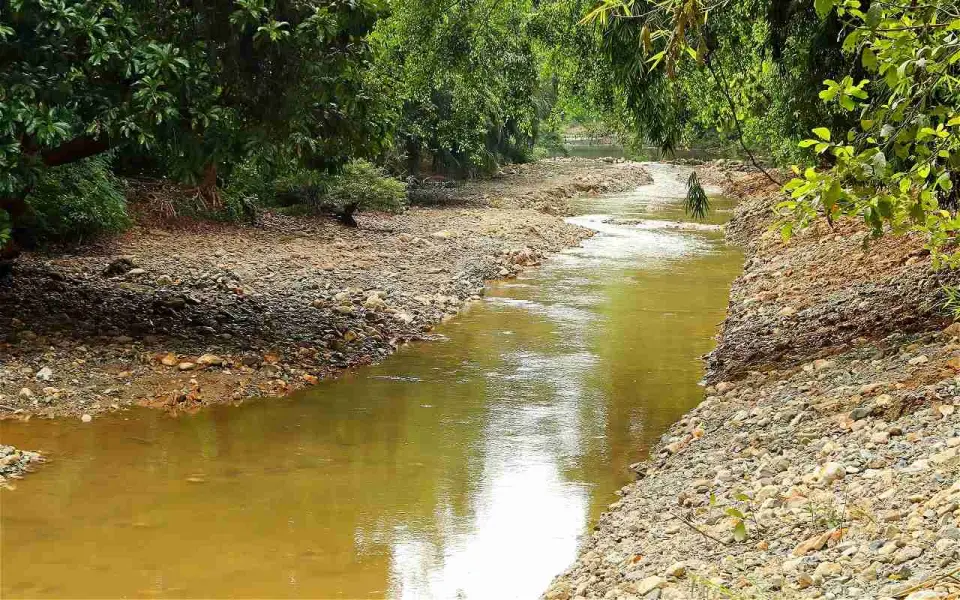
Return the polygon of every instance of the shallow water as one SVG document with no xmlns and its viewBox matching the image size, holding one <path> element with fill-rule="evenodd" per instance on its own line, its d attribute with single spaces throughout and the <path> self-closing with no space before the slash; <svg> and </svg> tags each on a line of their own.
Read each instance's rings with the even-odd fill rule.
<svg viewBox="0 0 960 600">
<path fill-rule="evenodd" d="M 0 594 L 4 597 L 238 597 L 535 599 L 574 557 L 579 539 L 630 476 L 628 468 L 700 396 L 701 354 L 708 351 L 726 304 L 729 284 L 741 266 L 741 254 L 723 244 L 720 232 L 696 232 L 603 223 L 609 217 L 678 219 L 683 188 L 675 167 L 651 165 L 657 183 L 628 194 L 579 201 L 576 222 L 599 229 L 600 234 L 518 279 L 489 286 L 487 298 L 438 330 L 442 340 L 411 345 L 384 362 L 281 400 L 254 401 L 239 407 L 215 407 L 192 416 L 175 418 L 141 409 L 83 424 L 76 421 L 0 422 L 0 441 L 48 452 L 53 460 L 0 496 Z M 730 203 L 718 199 L 715 219 L 721 220 Z"/>
</svg>

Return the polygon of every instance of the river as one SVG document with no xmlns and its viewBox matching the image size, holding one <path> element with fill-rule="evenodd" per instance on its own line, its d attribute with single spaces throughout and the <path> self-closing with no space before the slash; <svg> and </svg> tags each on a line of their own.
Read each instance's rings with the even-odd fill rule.
<svg viewBox="0 0 960 600">
<path fill-rule="evenodd" d="M 49 453 L 51 461 L 0 496 L 0 597 L 238 597 L 535 599 L 575 556 L 580 539 L 631 476 L 628 465 L 641 459 L 660 434 L 700 398 L 701 355 L 710 350 L 717 325 L 723 319 L 729 285 L 741 267 L 741 252 L 724 244 L 720 231 L 676 230 L 657 224 L 607 224 L 608 217 L 682 220 L 683 173 L 674 166 L 651 164 L 656 183 L 630 193 L 577 200 L 575 222 L 598 230 L 597 236 L 513 280 L 490 284 L 485 299 L 437 330 L 438 340 L 410 345 L 379 365 L 358 370 L 285 399 L 255 400 L 238 407 L 220 406 L 177 418 L 142 408 L 84 423 L 72 420 L 0 422 L 0 441 Z M 714 223 L 728 217 L 731 202 L 714 197 Z"/>
</svg>

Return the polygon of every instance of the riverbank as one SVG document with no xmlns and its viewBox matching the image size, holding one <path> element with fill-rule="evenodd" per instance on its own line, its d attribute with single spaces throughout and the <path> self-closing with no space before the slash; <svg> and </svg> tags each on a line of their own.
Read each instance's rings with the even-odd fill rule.
<svg viewBox="0 0 960 600">
<path fill-rule="evenodd" d="M 561 159 L 507 168 L 499 178 L 418 190 L 414 196 L 431 196 L 431 207 L 415 207 L 399 215 L 368 213 L 358 216 L 359 229 L 347 228 L 330 219 L 264 214 L 256 227 L 192 224 L 188 227 L 150 223 L 120 237 L 91 244 L 68 255 L 27 254 L 17 262 L 13 275 L 0 288 L 0 418 L 75 416 L 90 421 L 97 413 L 135 404 L 174 410 L 193 410 L 210 403 L 237 402 L 249 397 L 282 394 L 336 375 L 345 369 L 381 360 L 406 341 L 428 338 L 433 325 L 456 314 L 483 293 L 483 280 L 511 277 L 551 253 L 578 243 L 591 232 L 563 222 L 567 197 L 627 189 L 651 180 L 639 163 Z"/>
<path fill-rule="evenodd" d="M 908 598 L 912 600 L 956 597 L 960 548 L 960 330 L 938 306 L 939 286 L 958 281 L 956 272 L 935 273 L 919 239 L 888 237 L 863 246 L 864 229 L 853 223 L 814 227 L 782 245 L 778 232 L 769 230 L 776 193 L 756 181 L 745 181 L 731 191 L 744 197 L 727 229 L 728 238 L 746 247 L 745 271 L 732 288 L 728 313 L 710 357 L 706 399 L 669 429 L 645 462 L 637 464 L 638 481 L 623 488 L 569 570 L 556 579 L 544 598 Z"/>
</svg>

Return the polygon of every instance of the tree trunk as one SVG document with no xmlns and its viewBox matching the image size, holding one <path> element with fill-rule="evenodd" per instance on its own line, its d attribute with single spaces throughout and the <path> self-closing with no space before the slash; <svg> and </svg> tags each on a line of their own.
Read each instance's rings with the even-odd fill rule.
<svg viewBox="0 0 960 600">
<path fill-rule="evenodd" d="M 408 174 L 416 177 L 419 176 L 421 158 L 420 147 L 415 141 L 409 138 L 405 141 L 407 157 L 407 170 Z"/>
<path fill-rule="evenodd" d="M 217 165 L 216 161 L 212 161 L 205 166 L 198 190 L 201 198 L 208 208 L 217 209 L 222 208 L 222 202 L 220 198 L 217 186 Z"/>
<path fill-rule="evenodd" d="M 44 165 L 48 167 L 53 167 L 78 161 L 85 158 L 105 152 L 110 148 L 109 140 L 102 138 L 95 138 L 88 136 L 83 136 L 66 142 L 55 148 L 40 150 Z"/>
</svg>

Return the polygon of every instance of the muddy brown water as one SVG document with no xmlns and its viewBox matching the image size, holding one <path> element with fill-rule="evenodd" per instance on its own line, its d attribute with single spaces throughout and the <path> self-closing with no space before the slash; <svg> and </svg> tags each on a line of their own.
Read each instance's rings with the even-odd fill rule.
<svg viewBox="0 0 960 600">
<path fill-rule="evenodd" d="M 579 201 L 575 222 L 598 229 L 598 235 L 513 281 L 491 284 L 486 298 L 438 329 L 440 340 L 410 345 L 380 365 L 366 368 L 285 399 L 254 401 L 238 407 L 216 407 L 179 419 L 143 409 L 82 423 L 72 420 L 0 422 L 0 442 L 46 451 L 52 460 L 0 496 L 0 594 L 4 597 L 234 597 L 535 599 L 575 556 L 579 542 L 619 488 L 632 478 L 627 465 L 641 459 L 664 430 L 700 399 L 701 361 L 724 314 L 729 286 L 742 264 L 740 251 L 724 245 L 720 232 L 604 223 L 609 217 L 681 220 L 682 170 L 651 164 L 656 183 L 631 193 Z M 712 221 L 724 221 L 731 203 L 716 198 Z"/>
</svg>

